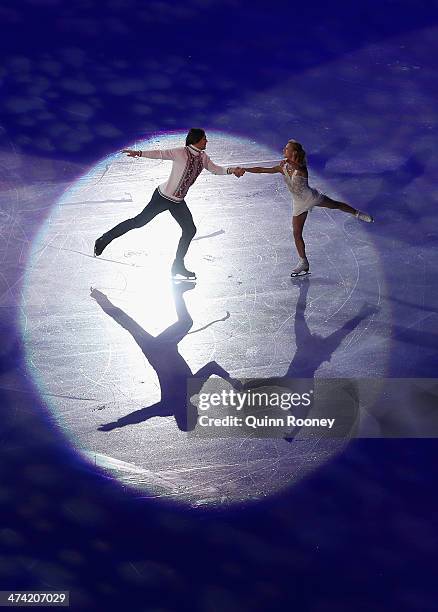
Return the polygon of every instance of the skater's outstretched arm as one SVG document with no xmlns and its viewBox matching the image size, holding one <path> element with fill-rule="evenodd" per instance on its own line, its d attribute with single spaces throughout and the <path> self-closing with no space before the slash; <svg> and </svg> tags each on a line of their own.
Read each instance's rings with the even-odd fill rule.
<svg viewBox="0 0 438 612">
<path fill-rule="evenodd" d="M 126 149 L 121 152 L 128 154 L 126 156 L 133 157 L 143 157 L 152 159 L 171 160 L 175 160 L 175 153 L 178 149 L 152 150 L 132 150 Z"/>
<path fill-rule="evenodd" d="M 270 173 L 268 174 L 277 173 L 283 173 L 282 168 L 280 165 L 269 168 L 263 167 L 247 167 L 243 168 L 245 172 L 256 173 Z"/>
<path fill-rule="evenodd" d="M 233 174 L 238 177 L 240 177 L 244 174 L 244 170 L 239 167 L 226 167 L 220 166 L 216 164 L 211 160 L 209 156 L 205 154 L 205 158 L 206 162 L 205 168 L 210 172 L 214 174 L 219 175 Z"/>
</svg>

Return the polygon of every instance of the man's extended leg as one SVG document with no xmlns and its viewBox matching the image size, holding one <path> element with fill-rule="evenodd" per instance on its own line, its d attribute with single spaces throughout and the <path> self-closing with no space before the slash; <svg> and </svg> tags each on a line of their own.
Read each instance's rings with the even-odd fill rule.
<svg viewBox="0 0 438 612">
<path fill-rule="evenodd" d="M 127 232 L 135 228 L 139 228 L 145 225 L 153 219 L 158 214 L 167 209 L 169 205 L 169 201 L 162 197 L 156 189 L 150 201 L 144 209 L 136 216 L 120 223 L 105 233 L 95 241 L 94 252 L 95 256 L 99 256 L 112 240 L 121 236 Z"/>
</svg>

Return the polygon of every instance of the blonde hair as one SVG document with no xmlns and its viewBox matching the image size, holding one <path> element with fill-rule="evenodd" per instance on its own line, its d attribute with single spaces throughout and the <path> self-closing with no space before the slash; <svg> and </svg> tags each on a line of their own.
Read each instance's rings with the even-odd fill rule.
<svg viewBox="0 0 438 612">
<path fill-rule="evenodd" d="M 291 139 L 286 143 L 292 145 L 297 158 L 297 163 L 303 166 L 305 166 L 307 162 L 306 161 L 306 153 L 301 144 L 295 140 Z"/>
</svg>

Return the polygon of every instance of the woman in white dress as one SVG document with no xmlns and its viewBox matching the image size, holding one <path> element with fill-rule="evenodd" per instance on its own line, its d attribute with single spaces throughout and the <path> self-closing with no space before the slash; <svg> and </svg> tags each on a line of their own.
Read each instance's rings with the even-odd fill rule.
<svg viewBox="0 0 438 612">
<path fill-rule="evenodd" d="M 350 214 L 365 222 L 371 222 L 375 220 L 368 214 L 360 211 L 343 202 L 337 201 L 309 186 L 305 152 L 301 144 L 294 140 L 289 140 L 284 150 L 285 159 L 277 166 L 269 168 L 261 167 L 244 168 L 245 172 L 258 173 L 282 173 L 288 188 L 292 195 L 293 205 L 293 234 L 296 248 L 300 259 L 297 265 L 292 271 L 291 276 L 309 273 L 309 263 L 306 256 L 305 245 L 302 234 L 308 212 L 315 206 L 337 209 Z"/>
</svg>

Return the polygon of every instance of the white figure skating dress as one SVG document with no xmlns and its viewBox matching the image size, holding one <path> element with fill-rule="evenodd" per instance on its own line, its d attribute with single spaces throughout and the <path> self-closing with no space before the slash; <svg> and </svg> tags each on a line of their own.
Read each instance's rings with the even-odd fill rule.
<svg viewBox="0 0 438 612">
<path fill-rule="evenodd" d="M 295 170 L 286 163 L 282 167 L 284 178 L 288 188 L 292 195 L 293 203 L 293 216 L 297 216 L 312 209 L 316 205 L 320 203 L 325 196 L 317 190 L 309 186 L 307 177 L 298 174 L 296 169 Z"/>
</svg>

